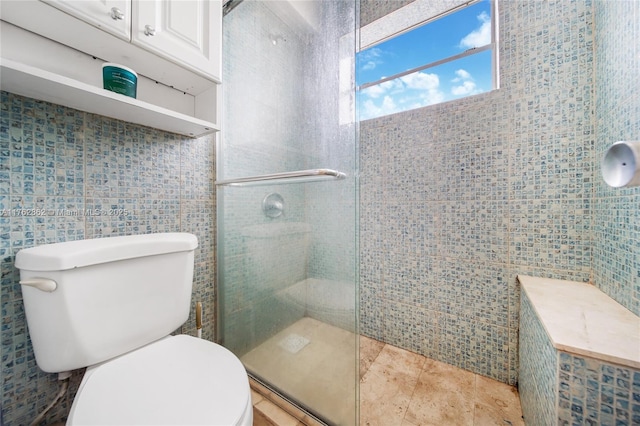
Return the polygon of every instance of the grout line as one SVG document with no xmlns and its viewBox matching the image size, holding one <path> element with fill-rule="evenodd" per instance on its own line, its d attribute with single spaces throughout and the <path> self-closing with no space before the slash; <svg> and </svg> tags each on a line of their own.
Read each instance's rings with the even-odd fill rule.
<svg viewBox="0 0 640 426">
<path fill-rule="evenodd" d="M 472 425 L 476 426 L 475 425 L 476 413 L 475 414 L 476 408 L 476 403 L 478 399 L 478 375 L 474 373 L 474 387 L 472 405 Z"/>
<path fill-rule="evenodd" d="M 387 344 L 378 340 L 370 338 L 372 340 L 378 341 L 379 342 L 384 344 L 380 350 L 372 360 L 371 363 L 363 374 L 359 381 L 362 382 L 369 372 L 369 371 L 371 367 L 375 362 L 378 358 L 382 352 L 382 351 Z M 361 363 L 360 359 L 358 362 Z"/>
<path fill-rule="evenodd" d="M 402 417 L 402 421 L 405 422 L 409 422 L 407 423 L 413 424 L 406 419 L 406 416 L 408 412 L 408 409 L 412 402 L 417 388 L 420 380 L 420 377 L 424 371 L 425 366 L 427 361 L 427 357 L 423 355 L 421 355 L 424 359 L 422 365 L 421 365 L 419 370 L 418 375 L 409 399 L 409 402 Z"/>
</svg>

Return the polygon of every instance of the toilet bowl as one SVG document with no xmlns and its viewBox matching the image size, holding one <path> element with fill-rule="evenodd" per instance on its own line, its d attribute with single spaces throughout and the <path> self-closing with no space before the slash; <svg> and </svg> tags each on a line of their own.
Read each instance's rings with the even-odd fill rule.
<svg viewBox="0 0 640 426">
<path fill-rule="evenodd" d="M 170 335 L 188 319 L 191 302 L 194 260 L 197 238 L 187 233 L 166 233 L 85 240 L 45 245 L 18 251 L 15 264 L 20 270 L 20 280 L 28 327 L 37 364 L 44 372 L 59 373 L 87 367 L 67 420 L 69 425 L 189 425 L 250 426 L 252 422 L 252 402 L 247 373 L 239 359 L 223 346 L 187 335 Z"/>
<path fill-rule="evenodd" d="M 209 425 L 252 426 L 252 406 L 249 386 L 245 369 L 239 360 L 228 350 L 214 343 L 184 335 L 166 338 L 106 362 L 88 368 L 73 403 L 66 425 L 159 425 L 163 424 L 182 425 Z"/>
</svg>

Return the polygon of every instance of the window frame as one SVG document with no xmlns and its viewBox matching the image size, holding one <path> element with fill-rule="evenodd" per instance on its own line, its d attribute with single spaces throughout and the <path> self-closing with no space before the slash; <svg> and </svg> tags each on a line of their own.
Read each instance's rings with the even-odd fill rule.
<svg viewBox="0 0 640 426">
<path fill-rule="evenodd" d="M 458 54 L 435 61 L 371 82 L 364 83 L 356 88 L 358 92 L 373 86 L 376 86 L 385 82 L 397 79 L 401 77 L 461 59 L 488 50 L 492 50 L 492 91 L 500 88 L 499 70 L 498 45 L 498 0 L 489 0 L 491 15 L 491 39 L 490 43 L 483 46 L 471 48 Z M 366 50 L 379 44 L 437 20 L 443 17 L 457 12 L 474 4 L 478 3 L 483 0 L 471 0 L 439 14 L 421 21 L 406 28 L 399 32 L 394 33 L 366 46 Z"/>
</svg>

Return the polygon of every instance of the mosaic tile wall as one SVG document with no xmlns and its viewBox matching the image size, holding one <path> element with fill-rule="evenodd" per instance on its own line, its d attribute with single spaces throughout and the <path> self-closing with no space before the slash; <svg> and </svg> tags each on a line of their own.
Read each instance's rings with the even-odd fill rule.
<svg viewBox="0 0 640 426">
<path fill-rule="evenodd" d="M 542 324 L 536 314 L 526 294 L 523 292 L 521 298 L 520 313 L 522 325 L 519 336 L 519 363 L 520 367 L 518 388 L 525 421 L 527 425 L 552 425 L 556 416 L 558 388 L 557 372 L 558 368 L 557 352 L 551 343 Z M 563 388 L 560 393 L 566 392 Z"/>
<path fill-rule="evenodd" d="M 595 6 L 595 18 L 596 38 L 595 49 L 596 103 L 597 119 L 596 158 L 599 162 L 609 146 L 617 141 L 640 140 L 640 67 L 640 1 L 596 1 Z M 598 166 L 595 173 L 594 210 L 594 282 L 603 291 L 635 314 L 640 316 L 640 188 L 614 189 L 605 185 Z"/>
<path fill-rule="evenodd" d="M 213 136 L 191 139 L 1 92 L 0 141 L 0 188 L 2 275 L 2 376 L 3 380 L 2 421 L 5 426 L 28 424 L 47 406 L 58 391 L 57 375 L 44 373 L 36 365 L 26 325 L 18 272 L 13 265 L 17 250 L 42 244 L 89 238 L 171 231 L 191 232 L 199 238 L 199 246 L 196 252 L 192 304 L 199 300 L 205 304 L 203 336 L 212 341 L 214 337 L 215 202 L 213 188 L 215 140 Z M 47 424 L 63 420 L 66 416 L 82 376 L 80 371 L 74 375 L 67 397 L 46 419 Z M 11 213 L 14 209 L 44 209 L 47 213 L 31 216 Z M 193 314 L 180 331 L 195 335 L 195 322 Z M 115 214 L 75 215 L 91 209 L 114 210 Z"/>
<path fill-rule="evenodd" d="M 360 25 L 363 26 L 368 24 L 402 7 L 416 0 L 361 0 L 360 5 Z"/>
<path fill-rule="evenodd" d="M 559 351 L 558 388 L 558 412 L 557 416 L 559 425 L 609 425 L 624 426 L 640 424 L 640 370 L 608 363 L 587 357 L 579 356 Z"/>
<path fill-rule="evenodd" d="M 591 238 L 594 147 L 593 15 L 591 1 L 500 1 L 500 90 L 363 122 L 360 140 L 361 329 L 366 335 L 508 383 L 517 383 L 519 288 L 515 278 L 518 273 L 588 282 L 591 274 L 592 242 Z"/>
<path fill-rule="evenodd" d="M 640 370 L 624 366 L 616 365 L 590 358 L 556 350 L 551 343 L 527 296 L 523 292 L 521 300 L 520 358 L 519 390 L 525 422 L 532 425 L 611 425 L 624 426 L 640 424 Z"/>
</svg>

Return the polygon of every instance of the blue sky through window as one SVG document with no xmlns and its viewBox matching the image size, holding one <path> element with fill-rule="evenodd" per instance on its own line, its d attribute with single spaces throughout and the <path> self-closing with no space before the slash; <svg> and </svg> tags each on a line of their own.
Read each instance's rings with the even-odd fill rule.
<svg viewBox="0 0 640 426">
<path fill-rule="evenodd" d="M 491 6 L 489 0 L 484 0 L 358 53 L 357 60 L 356 82 L 358 86 L 376 81 L 424 65 L 462 53 L 474 47 L 479 47 L 491 43 Z M 492 90 L 492 53 L 490 49 L 460 59 L 400 77 L 396 79 L 362 89 L 358 93 L 359 118 L 363 120 L 429 105 Z"/>
</svg>

